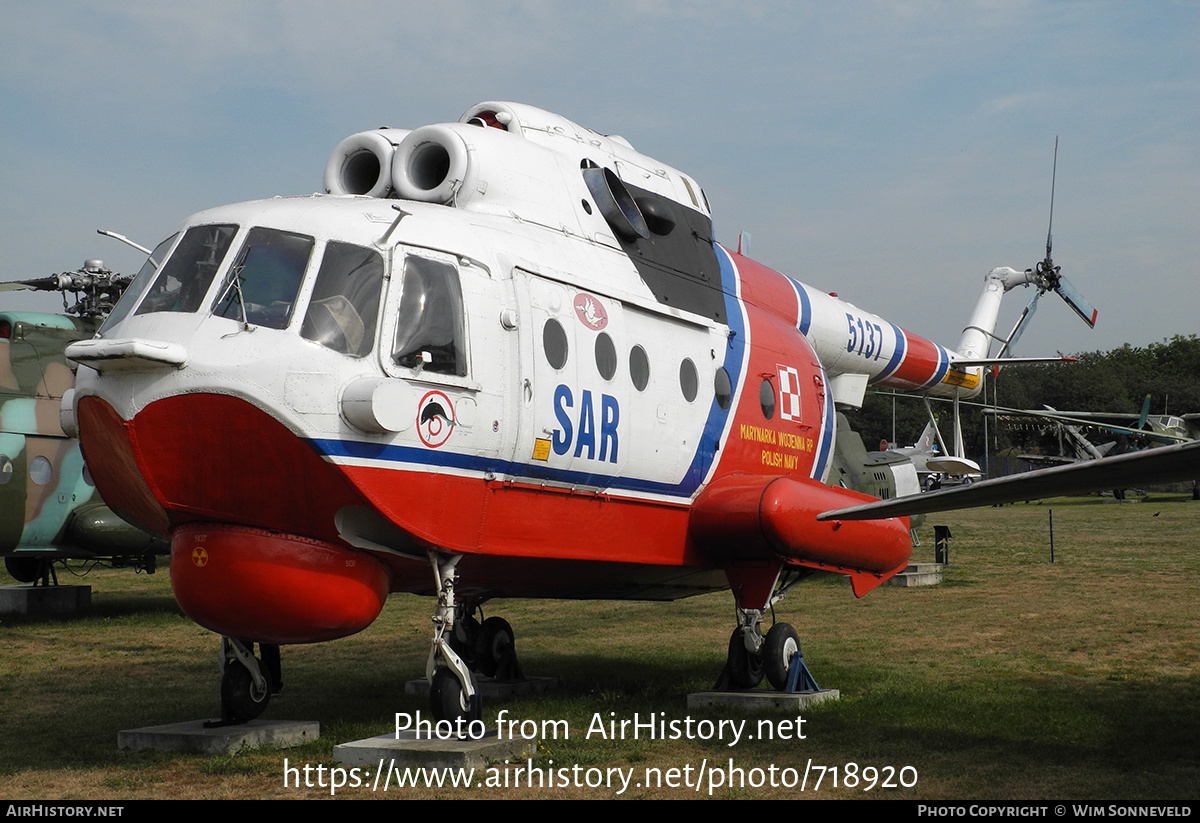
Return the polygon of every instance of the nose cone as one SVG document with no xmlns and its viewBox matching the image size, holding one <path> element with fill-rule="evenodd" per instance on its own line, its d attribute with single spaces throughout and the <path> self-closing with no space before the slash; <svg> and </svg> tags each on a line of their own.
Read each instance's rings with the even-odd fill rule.
<svg viewBox="0 0 1200 823">
<path fill-rule="evenodd" d="M 334 514 L 345 505 L 362 505 L 362 500 L 337 468 L 324 461 L 305 440 L 246 400 L 221 394 L 195 393 L 171 396 L 149 403 L 126 422 L 105 399 L 93 396 L 81 397 L 78 406 L 81 443 L 98 488 L 112 508 L 164 536 L 180 525 L 200 521 L 252 526 L 338 543 Z"/>
</svg>

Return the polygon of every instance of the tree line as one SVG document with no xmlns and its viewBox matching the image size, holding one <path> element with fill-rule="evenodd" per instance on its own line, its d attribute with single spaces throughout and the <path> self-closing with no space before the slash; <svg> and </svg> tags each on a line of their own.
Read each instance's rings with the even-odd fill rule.
<svg viewBox="0 0 1200 823">
<path fill-rule="evenodd" d="M 1041 410 L 1046 404 L 1060 411 L 1118 412 L 1138 415 L 1145 397 L 1150 395 L 1150 415 L 1200 413 L 1200 335 L 1180 335 L 1141 348 L 1126 344 L 1113 350 L 1078 353 L 1076 363 L 1004 366 L 995 378 L 991 369 L 985 369 L 986 404 L 1010 408 Z M 868 449 L 875 449 L 883 439 L 907 446 L 915 442 L 929 419 L 920 398 L 902 394 L 868 392 L 862 409 L 846 414 L 853 428 L 861 434 Z M 1033 450 L 1056 453 L 1058 435 L 1041 424 L 1011 425 L 988 420 L 986 450 L 984 439 L 985 420 L 981 407 L 963 405 L 961 419 L 967 456 L 978 460 L 985 452 L 991 455 Z M 950 446 L 952 413 L 950 404 L 931 401 L 942 435 Z M 971 402 L 984 404 L 983 393 Z"/>
</svg>

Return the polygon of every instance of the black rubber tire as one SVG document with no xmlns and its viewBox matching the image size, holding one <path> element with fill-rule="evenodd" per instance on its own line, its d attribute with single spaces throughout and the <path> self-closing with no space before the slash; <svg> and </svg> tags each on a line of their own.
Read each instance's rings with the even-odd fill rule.
<svg viewBox="0 0 1200 823">
<path fill-rule="evenodd" d="M 483 622 L 477 637 L 475 659 L 477 670 L 488 677 L 494 677 L 506 656 L 515 654 L 515 637 L 511 627 L 507 621 L 499 617 L 490 617 Z"/>
<path fill-rule="evenodd" d="M 235 723 L 244 723 L 259 717 L 269 705 L 272 690 L 270 676 L 268 672 L 260 666 L 266 681 L 266 688 L 261 695 L 256 692 L 250 672 L 240 662 L 230 660 L 225 667 L 221 682 L 221 690 L 222 712 L 225 719 Z"/>
<path fill-rule="evenodd" d="M 766 678 L 775 690 L 781 691 L 786 688 L 791 659 L 794 653 L 799 650 L 798 634 L 789 623 L 775 623 L 767 633 L 763 647 L 763 655 Z"/>
<path fill-rule="evenodd" d="M 736 688 L 749 689 L 757 687 L 761 682 L 764 675 L 764 667 L 762 655 L 750 653 L 745 646 L 742 630 L 739 626 L 734 632 L 730 639 L 728 650 L 727 663 L 731 682 Z"/>
<path fill-rule="evenodd" d="M 20 583 L 29 584 L 35 583 L 46 573 L 47 561 L 41 558 L 29 557 L 10 556 L 5 558 L 5 565 L 7 573 Z"/>
<path fill-rule="evenodd" d="M 466 721 L 479 719 L 480 712 L 472 710 L 478 706 L 478 701 L 468 701 L 465 697 L 461 683 L 452 671 L 445 667 L 438 667 L 435 671 L 430 689 L 430 707 L 435 719 L 454 722 L 461 718 Z"/>
</svg>

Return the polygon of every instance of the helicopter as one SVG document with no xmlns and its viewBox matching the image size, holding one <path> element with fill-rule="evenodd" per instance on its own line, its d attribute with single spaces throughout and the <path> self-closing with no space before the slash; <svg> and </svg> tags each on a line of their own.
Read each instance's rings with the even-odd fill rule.
<svg viewBox="0 0 1200 823">
<path fill-rule="evenodd" d="M 727 648 L 724 681 L 737 688 L 785 684 L 799 637 L 787 622 L 764 629 L 765 616 L 800 580 L 823 571 L 846 575 L 860 598 L 906 567 L 912 549 L 908 517 L 818 522 L 818 514 L 919 491 L 911 460 L 853 467 L 863 449 L 838 409 L 860 406 L 868 385 L 956 398 L 977 395 L 1004 292 L 1021 285 L 1056 291 L 1093 324 L 1096 313 L 1058 271 L 993 269 L 956 348 L 948 349 L 819 289 L 801 283 L 715 241 L 709 200 L 694 177 L 637 152 L 630 143 L 529 105 L 494 101 L 473 106 L 456 122 L 358 132 L 339 143 L 325 166 L 322 193 L 221 206 L 190 216 L 157 247 L 94 338 L 67 347 L 80 372 L 62 415 L 79 437 L 97 486 L 120 516 L 170 540 L 172 586 L 180 606 L 198 624 L 222 636 L 222 717 L 240 723 L 263 712 L 280 677 L 279 645 L 335 640 L 369 626 L 393 591 L 436 597 L 427 672 L 433 714 L 442 720 L 480 717 L 477 676 L 514 673 L 514 632 L 501 616 L 479 620 L 484 603 L 499 598 L 670 600 L 730 589 L 738 618 Z"/>
<path fill-rule="evenodd" d="M 29 280 L 0 283 L 0 291 L 29 290 L 62 293 L 63 313 L 0 310 L 0 550 L 8 574 L 21 583 L 50 583 L 57 580 L 55 565 L 75 560 L 154 571 L 157 554 L 166 554 L 168 544 L 126 523 L 107 507 L 95 488 L 76 439 L 67 436 L 61 428 L 59 410 L 63 396 L 70 393 L 75 376 L 63 353 L 71 342 L 91 338 L 132 278 L 115 273 L 93 258 L 78 269 Z"/>
</svg>

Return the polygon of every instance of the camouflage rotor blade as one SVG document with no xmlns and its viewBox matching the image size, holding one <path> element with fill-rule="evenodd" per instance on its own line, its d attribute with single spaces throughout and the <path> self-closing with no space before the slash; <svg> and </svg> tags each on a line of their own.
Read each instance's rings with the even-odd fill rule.
<svg viewBox="0 0 1200 823">
<path fill-rule="evenodd" d="M 0 283 L 0 292 L 5 291 L 28 290 L 57 290 L 57 278 L 52 277 L 39 278 L 22 281 L 16 281 Z"/>
</svg>

